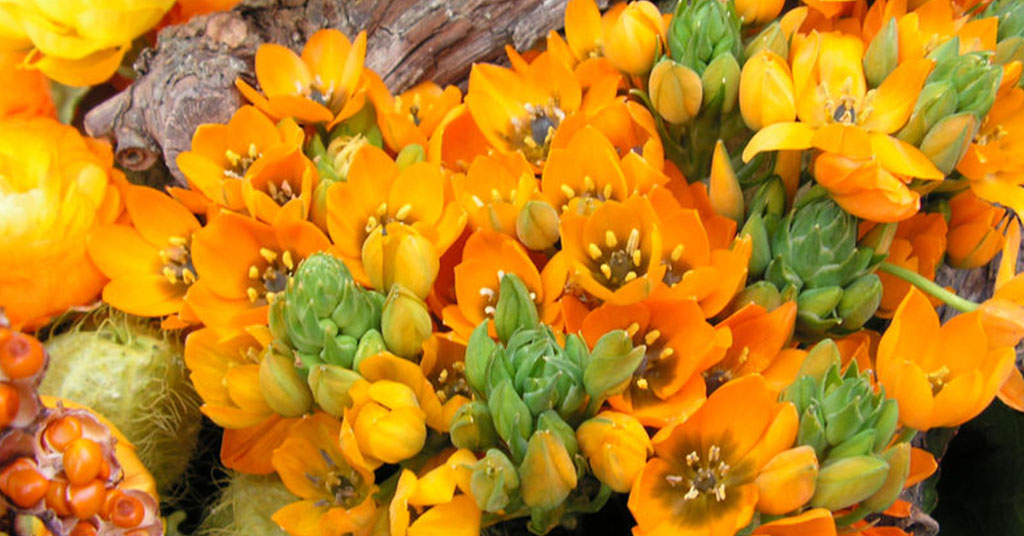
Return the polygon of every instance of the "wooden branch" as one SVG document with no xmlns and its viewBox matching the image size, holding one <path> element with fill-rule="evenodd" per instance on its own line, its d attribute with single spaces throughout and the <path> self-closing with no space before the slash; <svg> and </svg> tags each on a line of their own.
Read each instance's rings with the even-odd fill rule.
<svg viewBox="0 0 1024 536">
<path fill-rule="evenodd" d="M 156 48 L 146 50 L 134 64 L 141 77 L 126 90 L 91 110 L 84 120 L 88 134 L 115 140 L 117 162 L 131 171 L 146 171 L 162 157 L 177 183 L 185 184 L 176 164 L 177 154 L 190 148 L 192 132 L 202 123 L 226 122 L 243 101 L 233 84 L 239 75 L 254 85 L 253 58 L 259 44 L 273 41 L 300 52 L 307 38 L 320 28 L 336 27 L 352 38 L 363 28 L 368 32 L 367 66 L 379 73 L 392 91 L 401 91 L 424 79 L 443 85 L 464 82 L 474 61 L 501 61 L 506 43 L 522 50 L 531 47 L 550 30 L 562 27 L 565 0 L 306 0 L 247 0 L 231 11 L 198 17 L 186 24 L 161 30 Z"/>
</svg>

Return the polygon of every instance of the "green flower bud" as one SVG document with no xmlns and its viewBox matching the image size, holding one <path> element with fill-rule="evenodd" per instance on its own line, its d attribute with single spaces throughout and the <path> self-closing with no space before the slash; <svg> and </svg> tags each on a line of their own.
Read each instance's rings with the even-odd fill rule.
<svg viewBox="0 0 1024 536">
<path fill-rule="evenodd" d="M 552 410 L 548 410 L 540 414 L 537 419 L 536 430 L 542 430 L 549 431 L 555 434 L 566 448 L 570 456 L 575 456 L 579 451 L 575 430 L 560 417 L 558 413 Z"/>
<path fill-rule="evenodd" d="M 881 512 L 890 507 L 898 497 L 902 490 L 909 474 L 911 454 L 911 447 L 909 443 L 903 442 L 887 449 L 881 456 L 888 462 L 889 470 L 885 481 L 875 493 L 863 501 L 862 506 L 873 512 Z"/>
<path fill-rule="evenodd" d="M 877 432 L 876 440 L 873 446 L 873 451 L 877 452 L 888 445 L 897 427 L 899 413 L 897 400 L 892 399 L 885 399 L 880 409 L 873 427 Z"/>
<path fill-rule="evenodd" d="M 993 103 L 1002 75 L 1002 67 L 989 62 L 990 52 L 974 52 L 961 55 L 951 55 L 937 60 L 936 65 L 926 82 L 948 81 L 953 83 L 958 99 L 957 112 L 970 112 L 980 117 L 984 117 Z M 947 44 L 959 40 L 955 38 L 948 40 Z"/>
<path fill-rule="evenodd" d="M 815 345 L 808 353 L 804 361 L 797 377 L 808 376 L 819 383 L 830 369 L 837 368 L 841 365 L 841 356 L 838 347 L 832 339 L 824 339 Z"/>
<path fill-rule="evenodd" d="M 772 259 L 771 249 L 769 241 L 768 234 L 764 221 L 761 215 L 755 212 L 748 217 L 740 232 L 740 236 L 750 236 L 752 240 L 752 251 L 749 263 L 749 275 L 753 277 L 757 277 L 764 273 L 765 270 Z"/>
<path fill-rule="evenodd" d="M 820 288 L 808 289 L 800 293 L 797 300 L 798 314 L 798 326 L 803 333 L 820 335 L 840 324 L 841 320 L 831 314 L 839 303 L 843 295 L 843 289 L 837 286 L 829 286 Z"/>
<path fill-rule="evenodd" d="M 781 24 L 777 21 L 765 27 L 749 42 L 744 50 L 744 58 L 750 58 L 762 50 L 768 49 L 783 58 L 789 58 L 789 41 L 781 28 Z"/>
<path fill-rule="evenodd" d="M 861 328 L 874 314 L 880 304 L 882 293 L 882 287 L 879 277 L 873 273 L 868 273 L 858 278 L 844 289 L 842 297 L 837 307 L 837 312 L 841 320 L 841 327 L 843 331 L 854 331 Z"/>
<path fill-rule="evenodd" d="M 600 399 L 620 393 L 626 386 L 633 373 L 645 355 L 646 347 L 642 345 L 634 347 L 630 336 L 623 330 L 615 330 L 605 334 L 596 342 L 590 356 L 590 360 L 583 372 L 583 383 L 587 392 L 591 398 Z"/>
<path fill-rule="evenodd" d="M 758 281 L 749 285 L 736 294 L 732 301 L 725 312 L 726 317 L 727 316 L 747 305 L 751 303 L 764 307 L 767 311 L 772 311 L 784 302 L 782 295 L 775 286 L 766 281 Z"/>
<path fill-rule="evenodd" d="M 259 382 L 261 391 L 268 405 L 279 415 L 289 418 L 299 417 L 310 411 L 314 402 L 312 394 L 305 379 L 300 376 L 298 371 L 295 367 L 293 359 L 280 354 L 269 348 L 263 354 L 259 369 Z"/>
<path fill-rule="evenodd" d="M 474 329 L 467 344 L 465 360 L 466 366 L 466 379 L 472 389 L 479 393 L 486 393 L 487 389 L 488 372 L 493 353 L 497 350 L 498 346 L 490 337 L 488 331 L 489 320 L 485 320 Z"/>
<path fill-rule="evenodd" d="M 523 455 L 526 446 L 526 442 L 533 430 L 533 416 L 514 388 L 510 380 L 505 380 L 496 386 L 488 401 L 488 405 L 497 433 L 509 446 L 514 457 L 518 459 Z"/>
<path fill-rule="evenodd" d="M 348 393 L 352 385 L 362 379 L 361 375 L 350 369 L 328 364 L 313 366 L 308 376 L 307 381 L 314 400 L 318 406 L 326 412 L 336 417 L 342 417 L 344 410 L 352 405 L 352 399 Z"/>
<path fill-rule="evenodd" d="M 527 202 L 519 212 L 516 222 L 516 234 L 518 239 L 528 248 L 535 251 L 544 251 L 554 246 L 560 238 L 560 218 L 557 210 L 549 203 L 539 200 L 532 200 Z"/>
<path fill-rule="evenodd" d="M 998 17 L 998 40 L 1001 42 L 1012 37 L 1024 35 L 1024 7 L 1018 2 L 1014 0 L 995 0 L 989 4 L 985 11 L 979 17 Z"/>
<path fill-rule="evenodd" d="M 730 52 L 734 58 L 742 58 L 742 41 L 740 31 L 741 24 L 732 3 L 725 3 L 714 0 L 694 0 L 679 3 L 668 29 L 667 39 L 672 58 L 702 75 L 709 64 L 717 57 Z"/>
<path fill-rule="evenodd" d="M 501 279 L 498 302 L 495 307 L 494 319 L 496 331 L 501 340 L 507 342 L 517 330 L 535 328 L 539 322 L 539 318 L 536 306 L 527 287 L 517 275 L 509 273 L 504 275 Z"/>
<path fill-rule="evenodd" d="M 519 468 L 520 490 L 525 504 L 532 509 L 551 510 L 562 504 L 577 484 L 577 471 L 570 455 L 558 435 L 548 430 L 539 430 L 530 437 L 525 455 Z"/>
<path fill-rule="evenodd" d="M 322 362 L 347 368 L 351 368 L 358 344 L 358 340 L 348 335 L 339 335 L 335 337 L 328 337 L 322 350 L 320 356 Z"/>
<path fill-rule="evenodd" d="M 656 112 L 666 121 L 673 124 L 680 125 L 690 121 L 700 111 L 704 96 L 703 82 L 699 74 L 689 67 L 670 59 L 664 59 L 656 64 L 650 74 L 648 84 L 650 100 Z"/>
<path fill-rule="evenodd" d="M 416 295 L 400 284 L 396 283 L 391 288 L 383 308 L 381 319 L 381 334 L 388 349 L 396 355 L 409 359 L 416 357 L 422 352 L 422 345 L 433 331 L 433 325 L 427 305 Z"/>
<path fill-rule="evenodd" d="M 805 410 L 801 418 L 798 429 L 797 440 L 798 445 L 808 445 L 815 449 L 816 454 L 819 460 L 824 459 L 824 453 L 828 447 L 828 443 L 825 437 L 825 430 L 820 415 L 820 411 L 813 402 Z"/>
<path fill-rule="evenodd" d="M 377 329 L 370 329 L 365 332 L 360 339 L 351 366 L 352 370 L 359 370 L 359 366 L 363 359 L 376 355 L 387 350 L 382 334 Z"/>
<path fill-rule="evenodd" d="M 782 400 L 792 402 L 796 407 L 798 414 L 802 415 L 811 405 L 818 393 L 818 385 L 814 378 L 799 373 L 797 377 L 793 382 L 782 394 Z"/>
<path fill-rule="evenodd" d="M 343 284 L 337 299 L 337 305 L 331 313 L 331 318 L 339 327 L 342 333 L 358 338 L 362 336 L 368 329 L 380 329 L 381 313 L 384 305 L 385 297 L 382 293 L 365 289 L 355 282 L 350 280 Z"/>
<path fill-rule="evenodd" d="M 871 248 L 874 253 L 882 255 L 887 254 L 894 238 L 898 227 L 897 223 L 892 222 L 888 223 L 878 223 L 857 242 L 859 247 Z"/>
<path fill-rule="evenodd" d="M 837 510 L 848 507 L 870 497 L 882 487 L 886 480 L 889 472 L 889 466 L 887 462 L 875 456 L 855 456 L 842 459 L 823 465 L 819 472 L 815 493 L 810 502 L 811 507 Z"/>
<path fill-rule="evenodd" d="M 1013 36 L 1000 41 L 997 45 L 994 56 L 992 58 L 992 63 L 1004 66 L 1014 61 L 1019 61 L 1024 62 L 1024 36 Z"/>
<path fill-rule="evenodd" d="M 874 429 L 865 429 L 849 438 L 832 448 L 829 452 L 827 461 L 832 461 L 848 457 L 865 455 L 873 452 L 873 447 L 878 434 Z"/>
<path fill-rule="evenodd" d="M 948 174 L 952 172 L 968 150 L 980 125 L 978 117 L 969 112 L 962 112 L 942 119 L 931 128 L 920 143 L 920 149 L 936 166 L 942 172 Z"/>
<path fill-rule="evenodd" d="M 395 162 L 399 170 L 403 170 L 414 164 L 422 162 L 426 160 L 426 154 L 424 148 L 418 144 L 409 144 L 402 148 L 396 157 Z"/>
<path fill-rule="evenodd" d="M 863 61 L 864 73 L 870 87 L 877 88 L 897 66 L 899 57 L 898 32 L 895 16 L 879 31 L 869 45 L 865 53 Z"/>
<path fill-rule="evenodd" d="M 483 511 L 494 513 L 502 511 L 512 500 L 512 495 L 520 485 L 518 473 L 515 466 L 501 451 L 491 448 L 473 467 L 470 482 L 470 490 L 478 505 Z"/>
<path fill-rule="evenodd" d="M 702 109 L 716 109 L 725 114 L 732 112 L 736 105 L 739 89 L 740 67 L 735 57 L 731 53 L 727 52 L 713 59 L 700 77 L 703 89 Z"/>
<path fill-rule="evenodd" d="M 919 145 L 931 128 L 940 120 L 956 112 L 958 104 L 958 96 L 951 81 L 936 81 L 925 85 L 918 96 L 914 109 L 907 123 L 897 134 L 898 138 L 914 146 Z"/>
<path fill-rule="evenodd" d="M 450 429 L 450 436 L 453 445 L 459 448 L 467 448 L 474 451 L 480 451 L 497 444 L 498 436 L 487 404 L 479 400 L 475 400 L 463 405 L 458 409 L 453 417 Z"/>
<path fill-rule="evenodd" d="M 853 436 L 860 428 L 864 420 L 864 416 L 861 411 L 860 404 L 862 394 L 855 394 L 853 389 L 845 389 L 850 384 L 846 384 L 835 391 L 840 394 L 826 398 L 826 407 L 823 408 L 826 421 L 826 439 L 830 445 L 836 446 Z M 837 408 L 834 403 L 842 404 Z M 845 405 L 843 397 L 854 397 L 845 399 Z"/>
</svg>

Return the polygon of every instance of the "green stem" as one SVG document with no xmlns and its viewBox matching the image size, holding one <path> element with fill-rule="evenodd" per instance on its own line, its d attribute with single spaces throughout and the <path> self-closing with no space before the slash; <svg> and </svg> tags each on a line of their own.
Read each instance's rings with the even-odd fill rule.
<svg viewBox="0 0 1024 536">
<path fill-rule="evenodd" d="M 845 515 L 836 518 L 835 523 L 837 527 L 843 527 L 854 523 L 861 520 L 872 512 L 870 509 L 862 505 Z"/>
<path fill-rule="evenodd" d="M 880 270 L 900 278 L 912 284 L 928 294 L 943 301 L 946 304 L 961 312 L 970 312 L 978 308 L 979 304 L 970 300 L 961 297 L 943 288 L 938 284 L 911 270 L 887 262 L 883 262 L 877 267 Z"/>
<path fill-rule="evenodd" d="M 895 443 L 896 444 L 907 442 L 911 441 L 918 432 L 918 430 L 914 428 L 905 426 L 902 430 Z"/>
</svg>

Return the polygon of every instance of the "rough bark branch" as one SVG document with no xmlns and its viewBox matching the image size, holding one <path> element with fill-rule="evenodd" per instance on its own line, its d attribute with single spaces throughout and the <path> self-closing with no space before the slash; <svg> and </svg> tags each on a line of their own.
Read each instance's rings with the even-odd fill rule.
<svg viewBox="0 0 1024 536">
<path fill-rule="evenodd" d="M 259 44 L 273 41 L 299 52 L 308 37 L 321 28 L 334 27 L 352 37 L 363 28 L 369 33 L 366 65 L 379 73 L 392 91 L 401 91 L 421 80 L 432 80 L 443 85 L 464 82 L 474 61 L 501 61 L 506 43 L 526 50 L 551 30 L 562 27 L 565 0 L 247 0 L 231 11 L 197 17 L 185 25 L 169 27 L 160 32 L 156 48 L 146 50 L 134 64 L 140 78 L 124 91 L 91 110 L 84 120 L 89 135 L 115 140 L 118 164 L 133 171 L 146 171 L 162 157 L 177 182 L 185 184 L 175 162 L 177 155 L 190 147 L 192 133 L 201 123 L 226 122 L 243 100 L 232 84 L 239 75 L 254 84 L 253 57 Z"/>
</svg>

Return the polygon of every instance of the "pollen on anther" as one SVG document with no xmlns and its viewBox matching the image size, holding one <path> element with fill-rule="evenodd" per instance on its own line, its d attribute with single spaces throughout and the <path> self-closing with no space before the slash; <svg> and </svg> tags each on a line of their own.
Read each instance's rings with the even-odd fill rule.
<svg viewBox="0 0 1024 536">
<path fill-rule="evenodd" d="M 633 336 L 639 331 L 640 327 L 638 323 L 634 322 L 633 321 L 626 329 L 627 334 L 631 337 Z"/>
<path fill-rule="evenodd" d="M 260 256 L 268 262 L 273 263 L 277 258 L 277 253 L 273 252 L 273 251 L 266 248 L 260 248 L 259 252 Z"/>
<path fill-rule="evenodd" d="M 603 253 L 599 247 L 596 243 L 591 242 L 587 248 L 588 253 L 593 260 L 597 260 L 602 257 Z"/>
<path fill-rule="evenodd" d="M 255 302 L 259 298 L 259 294 L 257 290 L 253 287 L 249 287 L 245 290 L 250 301 L 251 302 Z"/>
<path fill-rule="evenodd" d="M 412 204 L 406 204 L 401 207 L 398 210 L 395 214 L 395 219 L 400 220 L 404 220 L 411 213 L 412 209 Z"/>
<path fill-rule="evenodd" d="M 612 273 L 609 264 L 605 263 L 604 263 L 599 266 L 601 267 L 600 268 L 601 272 L 606 278 L 611 279 Z"/>
<path fill-rule="evenodd" d="M 617 244 L 617 238 L 614 233 L 614 232 L 610 230 L 606 230 L 605 235 L 605 243 L 608 248 L 614 248 Z"/>
<path fill-rule="evenodd" d="M 684 248 L 683 244 L 677 244 L 673 249 L 670 254 L 670 259 L 674 262 L 678 262 L 684 252 Z"/>
<path fill-rule="evenodd" d="M 294 269 L 294 264 L 293 259 L 289 251 L 285 251 L 282 255 L 282 261 L 289 271 Z"/>
<path fill-rule="evenodd" d="M 650 331 L 645 334 L 644 340 L 647 345 L 651 345 L 660 338 L 661 334 L 659 330 L 655 329 Z"/>
<path fill-rule="evenodd" d="M 642 254 L 640 250 L 635 250 L 632 255 L 632 260 L 635 267 L 640 267 L 642 260 Z"/>
<path fill-rule="evenodd" d="M 630 282 L 636 279 L 637 277 L 636 271 L 632 271 L 632 270 L 628 272 L 624 278 L 625 283 L 626 282 Z"/>
<path fill-rule="evenodd" d="M 562 184 L 560 188 L 561 192 L 568 198 L 574 198 L 576 195 L 575 191 L 571 187 L 566 184 Z"/>
</svg>

